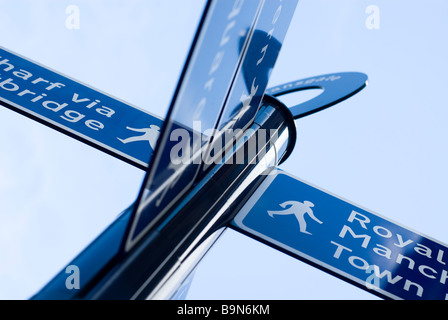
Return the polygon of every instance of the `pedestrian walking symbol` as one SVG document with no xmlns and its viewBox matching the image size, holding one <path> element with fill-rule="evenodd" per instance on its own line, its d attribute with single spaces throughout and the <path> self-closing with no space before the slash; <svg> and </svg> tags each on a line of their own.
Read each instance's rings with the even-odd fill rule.
<svg viewBox="0 0 448 320">
<path fill-rule="evenodd" d="M 287 201 L 280 204 L 281 207 L 286 209 L 282 211 L 268 211 L 269 216 L 274 219 L 274 215 L 295 215 L 299 224 L 300 232 L 311 235 L 311 233 L 306 230 L 307 224 L 306 225 L 305 215 L 308 214 L 312 219 L 320 224 L 324 223 L 316 218 L 311 208 L 315 205 L 309 201 L 300 202 L 296 201 Z M 285 207 L 290 206 L 287 208 Z"/>
<path fill-rule="evenodd" d="M 350 202 L 290 175 L 278 169 L 274 170 L 263 182 L 252 196 L 241 209 L 232 222 L 233 228 L 288 254 L 382 297 L 397 299 L 448 299 L 448 246 Z M 279 206 L 285 210 L 276 210 Z M 298 221 L 300 232 L 297 227 Z"/>
<path fill-rule="evenodd" d="M 138 141 L 148 141 L 153 151 L 155 147 L 160 133 L 160 127 L 156 125 L 151 125 L 150 128 L 144 128 L 138 129 L 136 128 L 126 127 L 126 129 L 136 132 L 141 132 L 145 134 L 141 135 L 133 136 L 123 139 L 117 137 L 118 140 L 125 144 Z"/>
</svg>

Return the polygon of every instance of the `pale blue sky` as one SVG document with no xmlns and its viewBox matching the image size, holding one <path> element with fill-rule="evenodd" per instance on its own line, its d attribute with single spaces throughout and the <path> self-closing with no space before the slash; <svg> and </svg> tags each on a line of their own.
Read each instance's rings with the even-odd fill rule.
<svg viewBox="0 0 448 320">
<path fill-rule="evenodd" d="M 447 243 L 445 203 L 448 155 L 445 148 L 447 136 L 445 90 L 448 49 L 446 45 L 448 2 L 441 0 L 416 1 L 388 0 L 300 0 L 276 67 L 272 75 L 270 86 L 306 77 L 340 71 L 359 71 L 369 75 L 369 86 L 353 98 L 331 109 L 298 121 L 298 141 L 293 155 L 281 168 L 299 177 L 413 229 Z M 26 298 L 33 294 L 135 199 L 143 178 L 143 172 L 6 109 L 0 109 L 0 216 L 0 298 Z M 204 2 L 197 0 L 121 1 L 1 0 L 0 5 L 0 45 L 156 114 L 164 117 Z M 228 231 L 205 258 L 197 270 L 188 298 L 257 299 L 367 299 L 375 297 L 340 280 L 235 232 Z M 79 5 L 81 17 L 79 30 L 68 30 L 65 25 L 67 5 Z M 373 4 L 380 8 L 380 30 L 366 29 L 366 8 Z"/>
</svg>

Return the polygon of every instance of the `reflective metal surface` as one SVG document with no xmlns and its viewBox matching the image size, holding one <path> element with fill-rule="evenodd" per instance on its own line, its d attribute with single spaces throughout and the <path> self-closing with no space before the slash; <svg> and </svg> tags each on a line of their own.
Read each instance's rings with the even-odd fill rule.
<svg viewBox="0 0 448 320">
<path fill-rule="evenodd" d="M 278 101 L 271 101 L 263 104 L 254 124 L 225 157 L 223 163 L 215 166 L 206 176 L 168 216 L 158 222 L 155 227 L 130 253 L 123 255 L 117 251 L 123 231 L 124 224 L 128 222 L 130 217 L 129 210 L 125 213 L 83 253 L 72 262 L 83 268 L 88 268 L 92 262 L 95 266 L 78 293 L 65 290 L 65 276 L 64 272 L 55 277 L 45 288 L 33 298 L 37 299 L 66 298 L 99 299 L 134 299 L 166 297 L 173 293 L 188 275 L 216 237 L 209 238 L 213 234 L 218 235 L 217 231 L 225 227 L 270 171 L 287 156 L 286 148 L 291 145 L 290 141 L 295 139 L 295 125 L 290 122 L 291 116 L 289 110 Z M 109 242 L 109 249 L 102 252 L 103 245 Z M 256 146 L 255 152 L 250 152 L 252 146 Z M 268 128 L 269 134 L 263 132 Z"/>
<path fill-rule="evenodd" d="M 135 208 L 134 216 L 129 227 L 129 235 L 125 238 L 124 248 L 128 251 L 154 223 L 158 219 L 180 198 L 193 183 L 199 169 L 199 163 L 192 160 L 206 141 L 202 141 L 202 130 L 195 130 L 195 122 L 200 121 L 199 125 L 206 130 L 214 127 L 235 75 L 239 68 L 242 54 L 236 50 L 241 36 L 241 32 L 250 29 L 259 13 L 260 1 L 253 1 L 247 2 L 235 1 L 209 0 L 206 7 L 187 61 L 162 129 L 160 140 L 150 164 L 150 169 L 146 177 Z M 185 161 L 175 164 L 171 158 L 171 152 L 180 138 L 173 138 L 172 133 L 178 128 L 187 130 L 185 155 L 180 155 Z"/>
<path fill-rule="evenodd" d="M 217 127 L 218 131 L 231 130 L 237 131 L 246 129 L 252 122 L 257 112 L 268 83 L 270 75 L 278 58 L 279 53 L 297 4 L 297 1 L 287 1 L 276 0 L 265 2 L 260 16 L 255 25 L 255 31 L 251 34 L 245 59 L 242 67 L 235 80 L 235 84 L 224 107 Z M 245 46 L 242 40 L 240 43 L 240 51 L 243 52 Z M 203 171 L 209 166 L 204 165 Z"/>
<path fill-rule="evenodd" d="M 294 11 L 297 1 L 289 1 L 283 5 L 280 1 L 242 1 L 210 0 L 207 5 L 195 39 L 166 119 L 153 157 L 133 214 L 123 246 L 125 251 L 129 251 L 157 221 L 167 214 L 174 204 L 182 198 L 195 182 L 201 165 L 208 160 L 210 136 L 220 136 L 224 131 L 216 133 L 214 129 L 219 118 L 218 129 L 239 130 L 236 138 L 251 124 L 260 104 L 267 83 L 269 71 L 274 64 Z M 215 154 L 220 154 L 227 146 L 216 148 L 215 142 L 211 148 Z M 254 55 L 258 56 L 256 68 L 251 66 Z M 260 47 L 260 36 L 265 39 L 264 46 Z M 247 81 L 250 77 L 251 86 L 246 88 Z M 235 113 L 235 108 L 242 110 Z"/>
</svg>

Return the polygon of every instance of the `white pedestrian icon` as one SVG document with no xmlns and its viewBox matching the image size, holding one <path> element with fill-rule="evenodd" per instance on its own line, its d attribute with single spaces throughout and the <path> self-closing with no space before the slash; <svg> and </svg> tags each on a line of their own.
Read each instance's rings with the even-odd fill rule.
<svg viewBox="0 0 448 320">
<path fill-rule="evenodd" d="M 316 218 L 311 208 L 311 207 L 315 207 L 313 203 L 309 201 L 304 201 L 303 203 L 296 201 L 287 201 L 279 205 L 282 207 L 287 209 L 280 211 L 268 211 L 269 216 L 274 218 L 274 215 L 295 215 L 296 219 L 297 219 L 299 224 L 300 232 L 311 235 L 311 233 L 306 230 L 307 225 L 305 219 L 305 214 L 307 214 L 314 220 L 320 224 L 324 223 Z M 289 206 L 289 208 L 285 207 Z"/>
<path fill-rule="evenodd" d="M 150 128 L 145 128 L 139 129 L 128 127 L 125 128 L 127 129 L 136 132 L 143 132 L 144 134 L 142 135 L 130 137 L 125 139 L 121 139 L 117 137 L 118 140 L 125 144 L 138 141 L 148 141 L 153 151 L 155 147 L 159 136 L 160 134 L 160 127 L 156 125 L 151 125 Z"/>
</svg>

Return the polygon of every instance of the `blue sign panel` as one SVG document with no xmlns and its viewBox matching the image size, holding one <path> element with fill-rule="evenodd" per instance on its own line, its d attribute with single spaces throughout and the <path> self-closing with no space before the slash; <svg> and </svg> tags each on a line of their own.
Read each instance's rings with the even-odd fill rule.
<svg viewBox="0 0 448 320">
<path fill-rule="evenodd" d="M 77 139 L 130 163 L 142 169 L 146 169 L 159 135 L 163 120 L 147 112 L 76 81 L 0 47 L 0 104 L 18 112 Z"/>
<path fill-rule="evenodd" d="M 207 4 L 188 58 L 183 71 L 160 136 L 160 140 L 150 164 L 150 169 L 139 196 L 124 248 L 129 251 L 133 246 L 173 204 L 185 194 L 197 179 L 200 167 L 207 154 L 206 150 L 210 140 L 210 131 L 215 129 L 226 104 L 233 109 L 241 105 L 246 86 L 241 70 L 253 56 L 254 45 L 259 49 L 260 59 L 266 54 L 266 63 L 272 68 L 281 44 L 272 37 L 279 36 L 282 40 L 292 17 L 292 12 L 276 13 L 281 7 L 281 1 L 271 1 L 209 0 Z M 272 42 L 277 44 L 270 47 L 269 55 L 252 40 L 260 16 L 270 17 L 272 34 L 265 34 L 266 45 Z M 260 100 L 267 84 L 267 71 L 264 67 L 248 71 L 253 78 L 258 77 L 261 82 L 256 84 Z M 256 111 L 261 100 L 254 104 L 250 102 L 254 95 L 249 91 L 245 106 L 254 105 Z M 241 89 L 237 101 L 229 100 L 229 95 Z M 289 1 L 288 10 L 298 2 Z M 272 7 L 268 2 L 276 3 L 278 7 Z M 274 30 L 273 22 L 280 26 Z"/>
<path fill-rule="evenodd" d="M 448 247 L 444 244 L 404 227 L 381 216 L 320 189 L 278 170 L 269 176 L 232 222 L 234 228 L 304 261 L 313 265 L 380 296 L 395 299 L 446 299 L 448 295 Z"/>
</svg>

